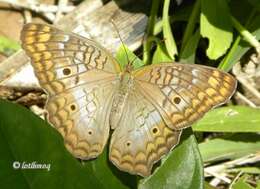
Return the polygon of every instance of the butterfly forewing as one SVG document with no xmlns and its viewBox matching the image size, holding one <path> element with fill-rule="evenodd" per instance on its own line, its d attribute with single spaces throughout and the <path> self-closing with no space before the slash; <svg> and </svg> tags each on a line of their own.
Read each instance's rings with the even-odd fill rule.
<svg viewBox="0 0 260 189">
<path fill-rule="evenodd" d="M 48 94 L 48 100 L 46 106 L 48 113 L 48 119 L 63 136 L 67 149 L 75 156 L 84 159 L 94 158 L 101 153 L 107 140 L 109 133 L 109 125 L 108 120 L 111 107 L 113 94 L 119 82 L 117 76 L 120 69 L 113 57 L 107 53 L 107 51 L 92 41 L 70 33 L 66 33 L 51 26 L 38 24 L 26 24 L 23 29 L 21 38 L 23 47 L 32 61 L 32 65 L 39 82 Z"/>
<path fill-rule="evenodd" d="M 191 125 L 194 122 L 199 119 L 209 110 L 214 107 L 227 102 L 234 92 L 236 88 L 236 80 L 229 74 L 214 68 L 204 66 L 187 64 L 167 63 L 147 66 L 134 72 L 136 86 L 140 91 L 160 112 L 169 127 L 173 129 L 181 129 Z"/>
</svg>

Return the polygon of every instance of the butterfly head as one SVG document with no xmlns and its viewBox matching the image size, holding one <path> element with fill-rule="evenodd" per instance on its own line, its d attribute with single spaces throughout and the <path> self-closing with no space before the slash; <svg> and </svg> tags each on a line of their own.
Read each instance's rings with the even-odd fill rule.
<svg viewBox="0 0 260 189">
<path fill-rule="evenodd" d="M 130 74 L 133 70 L 133 63 L 132 62 L 134 61 L 128 61 L 128 63 L 127 63 L 124 71 L 125 73 L 129 73 Z"/>
</svg>

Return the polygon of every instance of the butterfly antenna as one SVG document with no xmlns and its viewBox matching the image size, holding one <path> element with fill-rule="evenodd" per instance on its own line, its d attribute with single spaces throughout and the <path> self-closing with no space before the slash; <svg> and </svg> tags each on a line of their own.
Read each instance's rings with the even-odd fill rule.
<svg viewBox="0 0 260 189">
<path fill-rule="evenodd" d="M 121 42 L 123 46 L 123 48 L 125 52 L 127 59 L 127 63 L 128 61 L 127 65 L 131 64 L 130 63 L 130 60 L 127 53 L 125 46 L 122 39 L 118 29 L 115 24 L 113 20 L 114 19 L 111 19 L 111 23 L 112 23 L 116 31 Z"/>
<path fill-rule="evenodd" d="M 133 64 L 137 58 L 139 58 L 143 53 L 148 52 L 148 50 L 144 50 L 146 51 L 141 52 L 133 58 L 134 59 L 130 61 L 130 64 Z M 151 49 L 155 46 L 152 42 L 151 47 Z M 148 62 L 148 64 L 149 64 L 149 63 Z"/>
</svg>

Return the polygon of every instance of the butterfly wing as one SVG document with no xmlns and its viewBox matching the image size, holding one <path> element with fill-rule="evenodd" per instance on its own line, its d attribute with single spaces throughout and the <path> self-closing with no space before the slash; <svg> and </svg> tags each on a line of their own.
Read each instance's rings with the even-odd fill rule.
<svg viewBox="0 0 260 189">
<path fill-rule="evenodd" d="M 138 87 L 143 95 L 152 103 L 155 105 L 160 112 L 168 126 L 173 129 L 181 129 L 191 125 L 194 122 L 199 119 L 209 110 L 214 107 L 224 103 L 232 96 L 236 88 L 236 80 L 229 74 L 217 69 L 205 66 L 198 65 L 171 63 L 165 63 L 148 66 L 135 71 L 133 74 L 135 78 L 135 83 Z"/>
<path fill-rule="evenodd" d="M 118 65 L 108 52 L 93 41 L 86 39 L 74 34 L 64 32 L 48 25 L 34 24 L 26 24 L 23 29 L 21 38 L 23 47 L 32 61 L 32 65 L 40 84 L 48 94 L 48 100 L 46 106 L 48 113 L 48 121 L 61 133 L 64 138 L 65 145 L 70 152 L 76 157 L 83 159 L 88 159 L 96 157 L 101 153 L 106 143 L 109 133 L 109 126 L 108 121 L 112 100 L 113 94 L 118 84 L 117 73 L 121 71 Z"/>
<path fill-rule="evenodd" d="M 118 127 L 115 129 L 111 139 L 109 158 L 119 169 L 134 174 L 138 174 L 142 176 L 146 176 L 150 175 L 153 164 L 161 159 L 162 156 L 166 154 L 178 143 L 181 131 L 175 131 L 168 128 L 156 107 L 147 100 L 138 90 L 132 91 L 124 108 L 123 114 L 120 120 Z"/>
</svg>

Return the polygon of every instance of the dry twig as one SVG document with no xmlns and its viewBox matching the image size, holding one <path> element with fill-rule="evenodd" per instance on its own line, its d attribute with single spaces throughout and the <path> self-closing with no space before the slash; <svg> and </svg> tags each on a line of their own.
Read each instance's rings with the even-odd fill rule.
<svg viewBox="0 0 260 189">
<path fill-rule="evenodd" d="M 58 3 L 58 9 L 55 16 L 56 16 L 54 22 L 55 23 L 57 23 L 59 21 L 63 14 L 62 9 L 62 8 L 67 6 L 68 2 L 68 0 L 59 0 Z"/>
<path fill-rule="evenodd" d="M 39 4 L 39 3 L 34 1 L 20 0 L 0 0 L 0 2 L 7 3 L 13 6 L 14 7 L 16 7 L 33 11 L 42 15 L 50 21 L 52 21 L 53 22 L 56 17 L 54 14 L 54 13 L 59 12 L 59 14 L 71 12 L 75 7 L 74 6 L 64 5 L 61 6 L 44 4 Z"/>
<path fill-rule="evenodd" d="M 258 99 L 260 100 L 260 92 L 256 89 L 256 85 L 255 81 L 256 75 L 258 70 L 257 69 L 259 66 L 259 58 L 255 57 L 255 55 L 253 55 L 250 57 L 250 61 L 245 65 L 244 70 L 242 69 L 241 64 L 240 62 L 234 65 L 232 70 L 237 79 L 242 85 L 244 87 L 253 95 Z"/>
<path fill-rule="evenodd" d="M 56 5 L 41 4 L 29 2 L 24 0 L 25 1 L 19 0 L 0 0 L 0 2 L 7 3 L 15 7 L 17 7 L 31 10 L 37 13 L 42 13 L 40 12 L 49 13 L 56 13 L 57 11 L 61 11 L 63 13 L 67 13 L 72 11 L 75 7 L 71 5 L 63 5 L 60 7 Z"/>
<path fill-rule="evenodd" d="M 237 97 L 241 100 L 243 101 L 251 107 L 256 108 L 257 107 L 254 102 L 253 102 L 241 93 L 239 92 L 237 92 L 235 93 L 236 97 Z"/>
<path fill-rule="evenodd" d="M 216 186 L 216 184 L 220 183 L 220 180 L 224 181 L 224 182 L 229 184 L 232 183 L 230 179 L 227 177 L 229 174 L 228 170 L 237 166 L 240 166 L 253 163 L 260 162 L 260 154 L 258 151 L 258 153 L 245 156 L 244 157 L 229 161 L 216 165 L 206 167 L 204 170 L 205 172 L 205 176 L 213 176 L 215 177 L 210 184 L 211 184 L 214 186 Z M 216 182 L 217 181 L 219 182 Z"/>
</svg>

